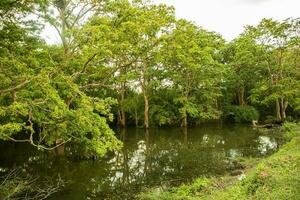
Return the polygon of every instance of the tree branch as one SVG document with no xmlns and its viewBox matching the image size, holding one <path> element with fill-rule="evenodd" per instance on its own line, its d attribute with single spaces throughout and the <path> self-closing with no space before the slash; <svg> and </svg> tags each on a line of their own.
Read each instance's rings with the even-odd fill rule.
<svg viewBox="0 0 300 200">
<path fill-rule="evenodd" d="M 74 78 L 75 81 L 81 74 L 85 73 L 85 72 L 87 68 L 87 67 L 91 61 L 95 58 L 97 54 L 96 53 L 94 54 L 85 62 L 81 71 L 76 73 L 72 75 Z"/>
<path fill-rule="evenodd" d="M 108 85 L 101 83 L 90 83 L 92 84 L 83 85 L 85 86 L 80 86 L 81 89 L 97 88 L 102 88 L 100 87 L 111 89 L 113 89 L 113 86 L 112 85 Z"/>
<path fill-rule="evenodd" d="M 16 86 L 11 88 L 5 89 L 0 90 L 0 94 L 3 93 L 11 92 L 19 89 L 23 87 L 29 83 L 31 82 L 28 80 L 25 81 Z"/>
</svg>

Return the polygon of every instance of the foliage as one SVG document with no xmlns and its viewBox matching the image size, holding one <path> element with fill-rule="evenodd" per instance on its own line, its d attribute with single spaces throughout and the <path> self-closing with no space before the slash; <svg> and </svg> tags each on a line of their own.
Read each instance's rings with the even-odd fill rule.
<svg viewBox="0 0 300 200">
<path fill-rule="evenodd" d="M 171 88 L 163 88 L 156 91 L 155 92 L 152 96 L 151 100 L 152 104 L 150 111 L 150 120 L 152 124 L 155 124 L 159 126 L 167 126 L 178 125 L 180 122 L 180 115 L 178 112 L 176 104 L 173 103 L 174 99 L 177 95 L 175 90 Z"/>
<path fill-rule="evenodd" d="M 176 27 L 169 37 L 165 45 L 164 58 L 169 76 L 169 81 L 176 90 L 178 94 L 174 102 L 178 107 L 179 112 L 183 121 L 183 126 L 186 126 L 187 117 L 202 119 L 211 119 L 218 118 L 219 114 L 216 106 L 217 104 L 216 100 L 221 94 L 218 86 L 219 82 L 222 78 L 222 66 L 216 58 L 218 50 L 223 43 L 223 39 L 216 34 L 199 28 L 195 25 L 184 20 L 180 20 L 176 23 Z"/>
<path fill-rule="evenodd" d="M 247 122 L 259 118 L 256 109 L 263 110 L 267 108 L 275 113 L 276 121 L 284 121 L 291 115 L 296 116 L 299 109 L 300 76 L 299 71 L 299 33 L 300 23 L 299 19 L 290 19 L 279 21 L 264 18 L 257 26 L 248 26 L 240 36 L 228 43 L 217 33 L 208 31 L 187 20 L 176 19 L 174 8 L 161 4 L 155 4 L 150 1 L 139 1 L 118 0 L 114 1 L 74 0 L 44 0 L 20 1 L 3 0 L 1 4 L 0 11 L 1 18 L 0 29 L 0 139 L 18 142 L 28 142 L 40 149 L 50 150 L 69 142 L 84 145 L 88 152 L 96 152 L 102 156 L 108 151 L 118 149 L 121 145 L 108 125 L 116 122 L 123 127 L 128 123 L 140 126 L 142 121 L 145 128 L 150 126 L 180 125 L 185 127 L 203 121 L 221 118 L 222 113 L 234 115 L 235 122 Z M 39 33 L 43 25 L 52 25 L 56 30 L 62 43 L 55 45 L 45 44 Z M 40 20 L 29 20 L 38 16 Z"/>
<path fill-rule="evenodd" d="M 224 61 L 227 63 L 226 68 L 226 91 L 226 96 L 232 95 L 230 98 L 234 99 L 234 102 L 239 105 L 245 105 L 247 102 L 247 98 L 248 96 L 247 91 L 251 90 L 254 86 L 257 81 L 261 78 L 260 70 L 258 64 L 260 61 L 260 57 L 261 51 L 251 34 L 246 31 L 238 37 L 227 45 L 223 50 Z"/>
<path fill-rule="evenodd" d="M 290 122 L 286 122 L 283 124 L 283 128 L 285 132 L 285 135 L 284 135 L 287 140 L 290 140 L 299 135 L 299 125 L 295 123 Z"/>
<path fill-rule="evenodd" d="M 236 123 L 240 123 L 251 122 L 254 120 L 258 120 L 259 118 L 259 114 L 257 110 L 254 107 L 250 106 L 231 106 L 228 110 L 225 117 L 228 118 L 233 118 Z"/>
<path fill-rule="evenodd" d="M 298 97 L 299 93 L 299 71 L 298 56 L 297 56 L 299 41 L 295 42 L 295 38 L 299 38 L 298 32 L 299 26 L 299 22 L 296 20 L 291 20 L 289 19 L 281 22 L 270 19 L 263 19 L 257 27 L 248 27 L 249 32 L 251 32 L 261 49 L 260 62 L 260 67 L 264 76 L 259 80 L 251 92 L 251 98 L 252 102 L 258 102 L 265 105 L 276 104 L 276 112 L 277 120 L 285 120 L 287 116 L 285 112 L 288 106 L 295 108 L 295 101 Z"/>
<path fill-rule="evenodd" d="M 209 187 L 212 187 L 212 183 L 213 184 L 211 180 L 206 178 L 197 178 L 193 183 L 189 184 L 184 184 L 177 188 L 175 188 L 168 192 L 155 193 L 155 191 L 154 191 L 147 193 L 143 193 L 138 197 L 141 199 L 153 200 L 157 199 L 161 199 L 165 200 L 170 199 L 174 200 L 187 199 L 191 199 L 192 196 L 197 195 L 201 193 L 205 193 L 208 192 Z"/>
<path fill-rule="evenodd" d="M 67 58 L 65 57 L 61 58 L 53 51 L 55 48 L 48 47 L 41 43 L 39 37 L 34 35 L 37 29 L 32 29 L 28 26 L 21 33 L 22 35 L 7 39 L 5 45 L 1 45 L 1 66 L 0 103 L 0 138 L 4 140 L 12 140 L 18 142 L 28 142 L 40 149 L 50 150 L 67 142 L 82 143 L 88 151 L 95 152 L 102 156 L 108 151 L 113 150 L 120 147 L 120 143 L 115 137 L 113 132 L 108 126 L 107 121 L 112 119 L 110 112 L 110 108 L 113 102 L 112 100 L 89 96 L 80 89 L 79 85 L 75 83 L 72 75 L 70 75 L 68 70 L 64 70 Z M 33 5 L 30 10 L 20 11 L 20 14 L 28 15 L 34 11 L 35 6 Z M 11 29 L 11 31 L 16 33 L 15 26 L 8 26 L 4 29 Z M 15 9 L 14 4 L 9 4 L 9 9 Z M 23 23 L 22 27 L 28 24 L 21 21 Z M 10 23 L 15 24 L 14 21 L 9 20 Z M 68 69 L 73 66 L 68 64 Z"/>
</svg>

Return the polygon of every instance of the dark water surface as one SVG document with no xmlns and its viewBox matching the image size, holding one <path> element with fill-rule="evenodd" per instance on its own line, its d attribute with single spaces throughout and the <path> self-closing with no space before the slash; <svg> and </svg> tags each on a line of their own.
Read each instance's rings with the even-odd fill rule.
<svg viewBox="0 0 300 200">
<path fill-rule="evenodd" d="M 208 125 L 203 125 L 199 128 L 193 128 L 185 130 L 175 128 L 153 129 L 146 131 L 134 128 L 121 131 L 117 131 L 117 135 L 124 143 L 124 148 L 119 152 L 115 152 L 103 159 L 97 160 L 82 160 L 71 158 L 67 152 L 65 156 L 55 156 L 54 153 L 46 153 L 40 152 L 26 144 L 18 144 L 6 143 L 0 145 L 0 170 L 4 172 L 13 168 L 20 168 L 25 173 L 44 178 L 55 180 L 59 178 L 66 182 L 63 190 L 50 198 L 59 200 L 104 199 L 132 199 L 134 195 L 147 188 L 154 187 L 164 187 L 175 186 L 181 183 L 190 181 L 200 176 L 207 176 L 224 175 L 230 171 L 230 162 L 228 161 L 238 157 L 260 157 L 269 155 L 278 149 L 282 142 L 281 136 L 274 131 L 274 133 L 264 134 L 260 133 L 249 126 L 241 125 L 228 125 L 210 124 Z"/>
</svg>

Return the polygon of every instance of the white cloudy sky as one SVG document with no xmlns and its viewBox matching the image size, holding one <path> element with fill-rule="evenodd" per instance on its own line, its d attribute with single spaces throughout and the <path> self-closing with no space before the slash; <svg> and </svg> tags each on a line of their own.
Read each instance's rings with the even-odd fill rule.
<svg viewBox="0 0 300 200">
<path fill-rule="evenodd" d="M 285 19 L 289 17 L 300 17 L 300 0 L 155 0 L 156 2 L 160 2 L 172 5 L 176 8 L 176 16 L 179 18 L 183 18 L 188 19 L 209 30 L 218 32 L 224 36 L 228 40 L 232 39 L 243 31 L 243 25 L 255 25 L 263 18 Z"/>
<path fill-rule="evenodd" d="M 300 0 L 153 0 L 157 3 L 165 3 L 174 6 L 176 10 L 176 14 L 177 18 L 184 18 L 193 21 L 199 25 L 209 30 L 218 32 L 224 36 L 228 40 L 232 39 L 243 31 L 243 25 L 255 25 L 263 18 L 285 19 L 289 17 L 300 17 Z M 46 40 L 51 43 L 55 43 L 59 40 L 54 32 L 48 27 L 43 35 Z"/>
</svg>

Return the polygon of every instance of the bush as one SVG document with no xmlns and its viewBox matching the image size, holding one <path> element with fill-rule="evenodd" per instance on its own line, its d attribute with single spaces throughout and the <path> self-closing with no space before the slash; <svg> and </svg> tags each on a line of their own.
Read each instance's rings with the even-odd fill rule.
<svg viewBox="0 0 300 200">
<path fill-rule="evenodd" d="M 277 120 L 276 117 L 269 115 L 268 114 L 265 118 L 264 123 L 267 124 L 271 124 L 276 123 Z"/>
<path fill-rule="evenodd" d="M 285 138 L 288 140 L 290 140 L 298 135 L 299 127 L 300 126 L 295 123 L 287 122 L 286 121 L 283 125 L 284 130 L 285 134 Z"/>
<path fill-rule="evenodd" d="M 192 199 L 194 195 L 195 196 L 199 196 L 201 194 L 203 195 L 208 194 L 212 191 L 210 191 L 214 184 L 211 179 L 205 178 L 197 178 L 195 181 L 189 184 L 184 184 L 178 187 L 172 188 L 168 190 L 150 190 L 145 192 L 138 195 L 139 199 L 144 200 L 184 200 Z"/>
<path fill-rule="evenodd" d="M 225 117 L 228 119 L 233 119 L 235 122 L 240 123 L 251 122 L 254 120 L 258 120 L 259 116 L 259 113 L 254 107 L 250 106 L 231 106 L 229 109 L 229 110 Z"/>
<path fill-rule="evenodd" d="M 189 184 L 188 185 L 184 184 L 177 189 L 176 188 L 175 192 L 177 195 L 178 196 L 185 196 L 194 195 L 198 192 L 200 192 L 206 188 L 211 184 L 212 184 L 210 179 L 205 178 L 197 178 L 193 183 Z"/>
</svg>

